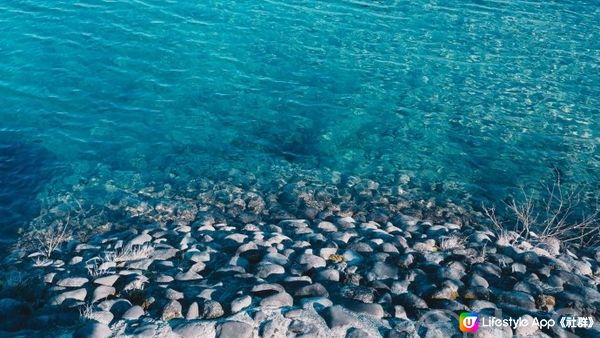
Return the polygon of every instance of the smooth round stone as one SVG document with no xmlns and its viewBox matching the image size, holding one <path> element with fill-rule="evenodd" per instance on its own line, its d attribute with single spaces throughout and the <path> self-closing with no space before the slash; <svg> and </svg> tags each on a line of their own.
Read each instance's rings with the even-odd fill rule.
<svg viewBox="0 0 600 338">
<path fill-rule="evenodd" d="M 216 338 L 251 338 L 253 335 L 253 327 L 246 323 L 238 321 L 227 321 L 217 325 L 216 334 Z"/>
<path fill-rule="evenodd" d="M 269 263 L 270 264 L 261 264 L 256 267 L 256 276 L 260 278 L 266 278 L 270 276 L 271 275 L 275 275 L 284 274 L 286 269 L 282 266 L 277 264 L 273 264 Z"/>
<path fill-rule="evenodd" d="M 489 286 L 489 284 L 486 279 L 482 277 L 477 274 L 473 274 L 469 277 L 469 281 L 468 284 L 472 287 L 481 287 L 488 288 Z"/>
<path fill-rule="evenodd" d="M 339 305 L 336 305 L 325 308 L 320 314 L 323 318 L 330 329 L 333 329 L 337 327 L 349 326 L 354 327 L 359 326 L 355 324 L 359 321 L 345 309 Z"/>
<path fill-rule="evenodd" d="M 485 309 L 497 309 L 496 305 L 493 303 L 488 301 L 482 300 L 475 300 L 471 302 L 470 303 L 470 308 L 475 312 L 480 312 Z"/>
<path fill-rule="evenodd" d="M 193 302 L 189 307 L 185 317 L 187 320 L 191 320 L 196 319 L 199 317 L 199 307 L 197 302 Z"/>
<path fill-rule="evenodd" d="M 108 286 L 113 286 L 114 283 L 119 279 L 120 275 L 112 274 L 114 275 L 109 275 L 96 278 L 94 281 L 95 284 L 103 285 Z"/>
<path fill-rule="evenodd" d="M 288 264 L 288 257 L 282 254 L 276 252 L 274 253 L 270 253 L 264 256 L 262 260 L 263 263 L 269 263 L 281 265 L 283 266 Z"/>
<path fill-rule="evenodd" d="M 317 226 L 321 231 L 326 232 L 333 232 L 337 231 L 337 228 L 333 223 L 325 221 L 321 221 Z"/>
<path fill-rule="evenodd" d="M 318 283 L 313 283 L 315 284 L 308 285 L 301 287 L 294 292 L 294 296 L 297 297 L 328 297 L 329 295 L 328 291 L 326 289 L 322 284 Z"/>
<path fill-rule="evenodd" d="M 398 278 L 398 268 L 390 264 L 384 262 L 378 261 L 373 266 L 367 274 L 367 279 L 370 281 L 379 280 L 394 279 Z"/>
<path fill-rule="evenodd" d="M 241 244 L 242 243 L 248 238 L 248 236 L 243 234 L 235 233 L 236 234 L 231 234 L 225 237 L 224 239 L 233 241 Z"/>
<path fill-rule="evenodd" d="M 299 257 L 298 263 L 303 265 L 305 266 L 305 270 L 309 270 L 314 268 L 325 267 L 326 265 L 326 261 L 321 257 L 311 254 L 306 254 L 306 253 Z"/>
<path fill-rule="evenodd" d="M 169 320 L 182 317 L 182 308 L 181 304 L 177 301 L 173 300 L 168 303 L 167 303 L 163 309 L 162 316 L 161 314 L 161 319 L 166 321 Z"/>
<path fill-rule="evenodd" d="M 406 312 L 406 311 L 403 306 L 399 305 L 395 305 L 394 308 L 394 316 L 395 318 L 404 319 L 408 319 Z"/>
<path fill-rule="evenodd" d="M 363 259 L 363 256 L 356 252 L 352 250 L 346 250 L 343 254 L 344 261 L 348 263 L 350 265 L 356 265 L 360 263 Z"/>
<path fill-rule="evenodd" d="M 322 281 L 326 281 L 339 282 L 340 280 L 340 274 L 339 270 L 328 268 L 330 269 L 326 269 L 318 271 L 315 276 L 315 280 Z"/>
<path fill-rule="evenodd" d="M 458 287 L 450 283 L 444 283 L 439 289 L 432 294 L 431 298 L 434 299 L 440 299 L 455 300 L 458 296 Z"/>
<path fill-rule="evenodd" d="M 360 242 L 356 242 L 351 244 L 348 246 L 348 249 L 355 251 L 362 254 L 368 254 L 374 252 L 373 248 L 368 243 Z"/>
<path fill-rule="evenodd" d="M 175 337 L 188 338 L 194 338 L 215 337 L 215 323 L 211 321 L 186 320 L 178 323 L 173 327 L 173 331 L 177 336 Z M 155 337 L 156 328 L 154 329 L 149 337 Z"/>
<path fill-rule="evenodd" d="M 401 305 L 406 309 L 410 310 L 415 309 L 427 309 L 428 307 L 427 303 L 421 298 L 414 294 L 410 292 L 406 292 L 398 295 L 399 296 L 394 297 L 394 304 Z"/>
<path fill-rule="evenodd" d="M 89 281 L 87 278 L 81 277 L 69 277 L 61 279 L 56 283 L 57 286 L 66 287 L 80 287 L 87 283 Z"/>
<path fill-rule="evenodd" d="M 53 305 L 61 305 L 64 301 L 69 300 L 81 301 L 85 300 L 85 298 L 87 294 L 87 292 L 85 288 L 75 289 L 77 290 L 68 291 L 64 292 L 57 295 L 50 300 L 50 304 Z"/>
<path fill-rule="evenodd" d="M 372 336 L 370 334 L 363 330 L 356 328 L 350 328 L 347 333 L 346 336 L 346 338 L 371 338 Z"/>
<path fill-rule="evenodd" d="M 274 319 L 268 320 L 262 323 L 261 324 L 259 330 L 259 337 L 277 337 L 281 336 L 280 332 L 286 332 L 289 321 L 285 320 L 281 320 L 279 317 Z"/>
<path fill-rule="evenodd" d="M 44 275 L 44 282 L 48 284 L 50 284 L 52 283 L 54 279 L 57 274 L 58 273 L 52 272 L 51 272 Z"/>
<path fill-rule="evenodd" d="M 344 298 L 356 300 L 365 303 L 373 303 L 375 296 L 375 290 L 372 288 L 364 286 L 352 285 L 345 285 L 340 291 L 340 295 Z"/>
<path fill-rule="evenodd" d="M 175 279 L 175 280 L 180 281 L 187 281 L 198 280 L 202 279 L 202 276 L 195 272 L 190 269 L 191 270 L 189 270 L 185 272 L 180 272 L 176 274 Z"/>
<path fill-rule="evenodd" d="M 407 268 L 411 266 L 409 265 L 412 265 L 415 259 L 413 254 L 409 253 L 405 253 L 407 254 L 403 254 L 398 257 L 397 265 L 402 268 Z"/>
<path fill-rule="evenodd" d="M 129 241 L 127 245 L 131 247 L 131 246 L 142 245 L 152 240 L 152 236 L 146 233 L 144 233 L 136 236 Z"/>
<path fill-rule="evenodd" d="M 166 298 L 170 300 L 177 300 L 185 298 L 183 292 L 180 292 L 170 288 L 167 288 L 164 293 L 165 297 Z"/>
<path fill-rule="evenodd" d="M 188 251 L 184 256 L 189 260 L 196 263 L 201 262 L 206 262 L 210 261 L 210 253 L 206 251 L 201 252 L 199 251 Z"/>
<path fill-rule="evenodd" d="M 107 311 L 97 311 L 93 313 L 91 317 L 95 320 L 99 322 L 107 325 L 114 319 L 114 315 L 111 312 Z"/>
<path fill-rule="evenodd" d="M 238 255 L 247 251 L 252 250 L 257 250 L 258 248 L 257 244 L 253 242 L 248 242 L 250 243 L 246 243 L 239 246 L 236 252 Z"/>
<path fill-rule="evenodd" d="M 382 318 L 385 314 L 383 307 L 379 304 L 373 303 L 368 304 L 356 301 L 347 302 L 346 306 L 350 311 L 365 313 L 374 316 L 378 318 Z"/>
<path fill-rule="evenodd" d="M 175 280 L 174 279 L 172 276 L 166 275 L 163 274 L 163 275 L 158 276 L 155 280 L 155 282 L 160 283 L 169 283 Z"/>
<path fill-rule="evenodd" d="M 498 301 L 502 303 L 510 304 L 518 306 L 522 308 L 530 310 L 534 310 L 536 307 L 534 298 L 530 295 L 526 293 L 518 291 L 503 291 L 498 297 Z"/>
<path fill-rule="evenodd" d="M 95 289 L 93 293 L 92 302 L 94 303 L 100 300 L 105 299 L 112 295 L 116 294 L 116 290 L 114 287 L 110 286 L 100 285 Z"/>
<path fill-rule="evenodd" d="M 399 253 L 399 251 L 396 246 L 390 243 L 383 243 L 381 246 L 381 251 L 388 253 Z"/>
<path fill-rule="evenodd" d="M 74 256 L 74 258 L 73 256 L 69 262 L 69 265 L 75 265 L 81 262 L 82 262 L 83 258 L 82 256 Z"/>
<path fill-rule="evenodd" d="M 203 302 L 200 307 L 200 316 L 205 319 L 213 319 L 218 318 L 224 315 L 224 312 L 222 307 L 220 303 L 210 300 L 206 300 L 208 301 Z"/>
<path fill-rule="evenodd" d="M 236 298 L 232 301 L 230 306 L 231 310 L 232 313 L 236 313 L 251 305 L 252 301 L 251 297 L 247 295 Z"/>
<path fill-rule="evenodd" d="M 265 297 L 260 302 L 260 306 L 268 308 L 279 308 L 287 306 L 293 306 L 293 298 L 286 292 L 280 292 L 280 293 Z"/>
<path fill-rule="evenodd" d="M 300 303 L 303 308 L 308 309 L 313 309 L 317 311 L 319 311 L 322 309 L 333 305 L 333 303 L 330 299 L 323 297 L 312 297 L 308 298 L 304 298 L 300 300 Z"/>
<path fill-rule="evenodd" d="M 93 321 L 90 321 L 76 331 L 73 336 L 75 338 L 104 338 L 111 337 L 112 333 L 109 327 L 105 324 Z"/>
<path fill-rule="evenodd" d="M 144 315 L 144 311 L 142 307 L 138 305 L 134 305 L 136 306 L 133 306 L 129 309 L 122 315 L 122 319 L 129 320 L 136 320 L 140 318 L 140 317 Z"/>
</svg>

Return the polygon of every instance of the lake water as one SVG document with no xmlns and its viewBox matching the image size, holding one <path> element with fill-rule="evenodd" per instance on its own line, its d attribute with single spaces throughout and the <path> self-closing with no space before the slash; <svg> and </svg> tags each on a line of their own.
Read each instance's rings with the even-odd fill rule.
<svg viewBox="0 0 600 338">
<path fill-rule="evenodd" d="M 262 170 L 272 164 L 293 164 L 290 168 L 327 169 L 376 179 L 392 175 L 405 175 L 437 195 L 460 196 L 466 201 L 498 201 L 512 189 L 550 180 L 555 169 L 571 181 L 590 183 L 592 193 L 600 192 L 600 1 L 229 1 L 27 1 L 0 2 L 0 227 L 9 233 L 36 215 L 40 191 L 70 187 L 100 175 L 114 181 L 135 179 L 140 183 L 216 175 L 215 168 Z"/>
</svg>

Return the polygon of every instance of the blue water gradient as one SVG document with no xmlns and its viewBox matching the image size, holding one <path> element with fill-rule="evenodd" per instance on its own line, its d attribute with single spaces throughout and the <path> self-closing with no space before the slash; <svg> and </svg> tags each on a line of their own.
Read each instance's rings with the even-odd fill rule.
<svg viewBox="0 0 600 338">
<path fill-rule="evenodd" d="M 142 180 L 155 181 L 173 173 L 165 168 L 177 167 L 180 175 L 205 175 L 214 165 L 245 169 L 280 162 L 374 177 L 405 174 L 442 194 L 457 191 L 476 200 L 502 199 L 508 190 L 550 179 L 554 169 L 575 181 L 586 182 L 600 192 L 600 1 L 239 1 L 12 1 L 0 2 L 0 172 L 2 176 L 0 226 L 11 227 L 30 218 L 39 188 L 51 182 L 58 185 L 92 177 L 97 171 L 138 173 Z"/>
</svg>

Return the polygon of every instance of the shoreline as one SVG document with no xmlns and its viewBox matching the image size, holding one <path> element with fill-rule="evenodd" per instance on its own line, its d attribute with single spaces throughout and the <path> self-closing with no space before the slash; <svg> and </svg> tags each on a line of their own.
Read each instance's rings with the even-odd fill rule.
<svg viewBox="0 0 600 338">
<path fill-rule="evenodd" d="M 3 313 L 16 313 L 0 323 L 3 334 L 19 334 L 20 330 L 36 328 L 43 331 L 63 328 L 79 337 L 136 336 L 232 337 L 241 332 L 251 336 L 409 337 L 414 336 L 460 334 L 457 323 L 451 314 L 474 310 L 480 313 L 547 318 L 566 308 L 598 319 L 600 251 L 584 250 L 568 253 L 568 248 L 516 237 L 509 243 L 478 213 L 451 203 L 440 205 L 433 200 L 418 200 L 400 184 L 393 186 L 354 177 L 325 182 L 317 177 L 294 172 L 295 179 L 273 179 L 268 189 L 255 178 L 245 181 L 230 179 L 220 182 L 200 180 L 182 196 L 170 186 L 132 190 L 120 188 L 110 181 L 95 180 L 91 192 L 101 189 L 112 197 L 105 209 L 92 211 L 75 197 L 61 197 L 39 221 L 46 225 L 49 219 L 75 219 L 81 229 L 72 228 L 70 238 L 45 256 L 37 247 L 24 245 L 3 260 L 2 280 L 7 281 L 13 267 L 25 280 L 0 290 Z M 420 326 L 420 320 L 430 314 L 440 317 L 435 327 Z M 553 330 L 528 328 L 535 337 L 553 336 Z M 489 336 L 503 334 L 500 328 L 489 328 Z M 79 210 L 82 216 L 76 219 L 72 210 Z"/>
</svg>

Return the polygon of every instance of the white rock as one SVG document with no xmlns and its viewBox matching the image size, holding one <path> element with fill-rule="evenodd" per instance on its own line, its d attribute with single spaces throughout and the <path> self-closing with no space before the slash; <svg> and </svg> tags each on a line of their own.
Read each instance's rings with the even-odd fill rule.
<svg viewBox="0 0 600 338">
<path fill-rule="evenodd" d="M 129 246 L 129 247 L 138 245 L 142 245 L 152 240 L 152 236 L 146 233 L 143 233 L 138 235 L 129 241 L 127 245 Z"/>
<path fill-rule="evenodd" d="M 100 285 L 94 290 L 92 302 L 98 302 L 96 301 L 105 299 L 110 296 L 115 294 L 116 292 L 115 288 L 111 286 Z"/>
<path fill-rule="evenodd" d="M 56 283 L 56 285 L 64 287 L 80 287 L 87 283 L 89 281 L 87 278 L 81 277 L 68 277 L 60 280 Z"/>
<path fill-rule="evenodd" d="M 186 314 L 186 319 L 189 320 L 197 319 L 199 315 L 199 309 L 198 304 L 197 302 L 193 302 L 188 309 L 188 310 Z"/>
<path fill-rule="evenodd" d="M 235 299 L 231 302 L 231 311 L 232 313 L 236 313 L 247 307 L 251 305 L 252 299 L 250 296 L 246 295 L 242 296 Z"/>
<path fill-rule="evenodd" d="M 85 288 L 75 289 L 77 290 L 68 291 L 64 292 L 57 295 L 50 300 L 50 304 L 53 305 L 60 305 L 66 300 L 71 299 L 79 301 L 83 301 L 85 298 L 87 294 L 87 292 Z"/>
<path fill-rule="evenodd" d="M 123 314 L 122 318 L 126 320 L 136 320 L 140 318 L 140 317 L 144 315 L 144 311 L 142 307 L 138 305 L 135 305 L 130 308 Z"/>
<path fill-rule="evenodd" d="M 94 281 L 95 284 L 103 285 L 108 286 L 112 286 L 117 280 L 120 276 L 115 274 L 111 275 L 109 275 L 96 278 Z"/>
</svg>

